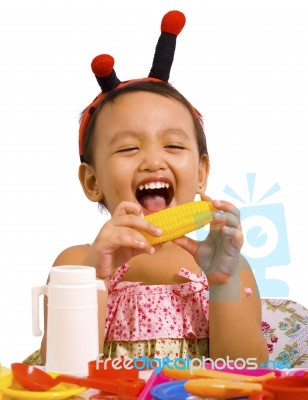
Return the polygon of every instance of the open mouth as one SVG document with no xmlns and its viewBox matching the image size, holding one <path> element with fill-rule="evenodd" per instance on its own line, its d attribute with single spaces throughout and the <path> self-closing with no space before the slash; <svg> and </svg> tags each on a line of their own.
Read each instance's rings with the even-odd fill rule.
<svg viewBox="0 0 308 400">
<path fill-rule="evenodd" d="M 170 183 L 164 182 L 149 182 L 139 186 L 136 191 L 136 199 L 141 205 L 144 209 L 150 212 L 155 212 L 163 209 L 169 206 L 173 197 L 174 193 L 173 187 Z"/>
</svg>

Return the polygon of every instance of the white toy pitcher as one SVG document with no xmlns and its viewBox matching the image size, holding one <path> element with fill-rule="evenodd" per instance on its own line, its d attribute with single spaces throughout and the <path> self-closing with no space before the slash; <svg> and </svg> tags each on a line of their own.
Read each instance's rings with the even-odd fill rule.
<svg viewBox="0 0 308 400">
<path fill-rule="evenodd" d="M 33 334 L 39 337 L 42 333 L 39 326 L 39 297 L 45 294 L 48 298 L 47 341 L 45 370 L 81 375 L 88 375 L 88 362 L 95 359 L 99 353 L 98 290 L 104 291 L 104 302 L 107 303 L 107 293 L 104 281 L 96 279 L 96 271 L 94 267 L 76 266 L 60 266 L 51 268 L 49 284 L 32 288 L 32 318 Z"/>
</svg>

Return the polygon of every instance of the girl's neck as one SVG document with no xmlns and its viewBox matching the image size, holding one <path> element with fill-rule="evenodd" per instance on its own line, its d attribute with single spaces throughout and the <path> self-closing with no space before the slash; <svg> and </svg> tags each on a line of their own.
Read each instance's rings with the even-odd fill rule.
<svg viewBox="0 0 308 400">
<path fill-rule="evenodd" d="M 157 246 L 155 255 L 150 255 L 144 254 L 132 258 L 128 263 L 131 266 L 122 279 L 126 281 L 135 281 L 142 282 L 146 284 L 174 284 L 188 281 L 178 275 L 178 273 L 181 268 L 185 268 L 190 271 L 199 275 L 201 274 L 201 270 L 191 255 L 186 251 L 172 242 L 168 242 L 161 245 Z"/>
</svg>

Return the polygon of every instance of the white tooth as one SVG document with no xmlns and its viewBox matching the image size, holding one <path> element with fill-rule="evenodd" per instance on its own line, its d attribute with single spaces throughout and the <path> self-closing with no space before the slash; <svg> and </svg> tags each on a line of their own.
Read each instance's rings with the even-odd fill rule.
<svg viewBox="0 0 308 400">
<path fill-rule="evenodd" d="M 167 188 L 168 189 L 170 185 L 168 184 L 170 183 L 160 182 L 149 182 L 144 185 L 140 185 L 138 188 L 140 190 L 146 189 L 146 190 L 150 189 L 154 189 Z"/>
</svg>

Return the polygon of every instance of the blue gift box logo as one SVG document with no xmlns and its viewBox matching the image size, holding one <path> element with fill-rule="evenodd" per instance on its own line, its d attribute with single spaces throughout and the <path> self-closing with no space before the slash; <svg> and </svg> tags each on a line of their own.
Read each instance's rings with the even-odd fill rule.
<svg viewBox="0 0 308 400">
<path fill-rule="evenodd" d="M 258 204 L 280 190 L 279 184 L 275 183 L 257 202 L 253 203 L 253 196 L 256 173 L 247 173 L 247 181 L 250 200 L 250 205 L 239 207 L 244 238 L 244 244 L 242 249 L 242 253 L 255 271 L 255 275 L 259 288 L 261 297 L 287 297 L 289 293 L 289 287 L 287 283 L 281 280 L 276 279 L 266 278 L 266 272 L 267 268 L 286 265 L 290 263 L 290 257 L 285 216 L 283 204 L 279 203 L 275 204 Z M 224 193 L 245 204 L 247 203 L 232 189 L 227 185 L 224 189 Z"/>
<path fill-rule="evenodd" d="M 286 227 L 284 209 L 282 204 L 270 204 L 268 205 L 240 207 L 242 227 L 245 238 L 245 242 L 242 251 L 249 263 L 256 269 L 289 264 L 290 260 Z"/>
</svg>

